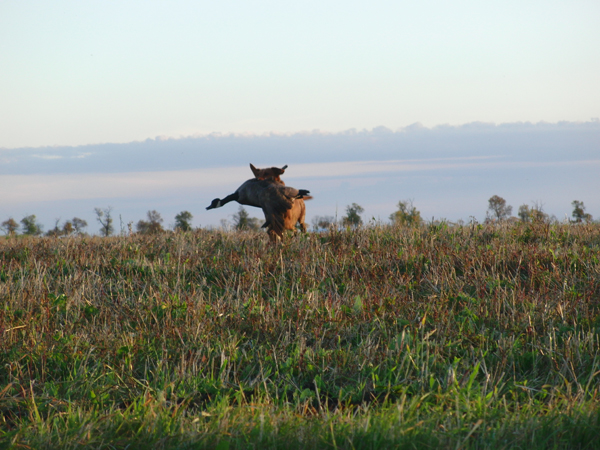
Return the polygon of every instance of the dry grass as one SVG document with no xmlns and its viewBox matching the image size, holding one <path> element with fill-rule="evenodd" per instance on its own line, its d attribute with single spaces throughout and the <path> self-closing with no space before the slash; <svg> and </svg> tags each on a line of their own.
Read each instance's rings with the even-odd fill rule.
<svg viewBox="0 0 600 450">
<path fill-rule="evenodd" d="M 15 238 L 0 240 L 0 442 L 38 447 L 113 447 L 275 448 L 365 448 L 414 446 L 492 448 L 528 445 L 533 448 L 592 448 L 600 429 L 598 402 L 600 367 L 600 232 L 598 225 L 531 225 L 450 227 L 444 224 L 419 228 L 377 227 L 298 236 L 279 248 L 268 244 L 266 234 L 199 232 L 113 238 Z"/>
</svg>

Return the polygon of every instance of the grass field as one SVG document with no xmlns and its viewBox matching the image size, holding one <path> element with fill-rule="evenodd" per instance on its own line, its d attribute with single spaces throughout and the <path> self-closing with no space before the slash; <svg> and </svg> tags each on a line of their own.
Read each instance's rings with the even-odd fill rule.
<svg viewBox="0 0 600 450">
<path fill-rule="evenodd" d="M 411 228 L 372 227 L 298 236 L 277 247 L 269 246 L 266 234 L 199 231 L 187 233 L 105 238 L 9 238 L 0 240 L 0 448 L 178 448 L 255 449 L 502 448 L 600 448 L 600 225 L 535 224 L 451 226 L 442 224 Z"/>
</svg>

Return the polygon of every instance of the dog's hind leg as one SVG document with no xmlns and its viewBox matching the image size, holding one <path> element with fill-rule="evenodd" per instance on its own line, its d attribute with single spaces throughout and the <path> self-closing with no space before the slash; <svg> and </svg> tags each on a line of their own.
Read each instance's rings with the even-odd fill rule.
<svg viewBox="0 0 600 450">
<path fill-rule="evenodd" d="M 306 209 L 304 201 L 302 200 L 299 206 L 300 208 L 300 212 L 298 220 L 299 225 L 302 232 L 305 233 L 307 232 L 307 227 L 305 221 Z"/>
</svg>

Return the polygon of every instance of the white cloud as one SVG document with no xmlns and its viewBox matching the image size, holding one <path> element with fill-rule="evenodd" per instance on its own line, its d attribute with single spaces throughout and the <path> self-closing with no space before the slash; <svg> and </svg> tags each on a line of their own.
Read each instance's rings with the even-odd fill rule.
<svg viewBox="0 0 600 450">
<path fill-rule="evenodd" d="M 53 160 L 58 159 L 62 159 L 65 158 L 61 155 L 51 155 L 37 154 L 33 154 L 32 157 L 42 159 Z"/>
<path fill-rule="evenodd" d="M 82 153 L 78 153 L 78 154 L 71 157 L 71 158 L 76 159 L 82 159 L 90 156 L 94 153 L 88 152 L 84 152 Z"/>
</svg>

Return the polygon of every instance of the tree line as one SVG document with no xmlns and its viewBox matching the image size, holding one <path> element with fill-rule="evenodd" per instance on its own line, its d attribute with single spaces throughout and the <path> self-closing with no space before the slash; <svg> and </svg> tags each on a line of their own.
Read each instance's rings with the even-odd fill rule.
<svg viewBox="0 0 600 450">
<path fill-rule="evenodd" d="M 88 225 L 87 221 L 76 217 L 66 221 L 60 226 L 60 219 L 56 219 L 54 227 L 45 233 L 43 231 L 43 225 L 38 222 L 36 216 L 32 214 L 24 217 L 19 223 L 14 218 L 10 217 L 6 220 L 0 223 L 0 228 L 6 235 L 11 236 L 19 234 L 33 236 L 44 236 L 62 237 L 78 235 L 87 235 L 86 229 Z M 155 210 L 147 211 L 147 216 L 146 220 L 139 220 L 135 226 L 137 232 L 141 234 L 150 234 L 159 233 L 165 231 L 162 225 L 163 219 L 160 214 Z M 114 226 L 114 219 L 112 207 L 105 208 L 95 208 L 96 219 L 100 225 L 100 235 L 105 237 L 113 235 L 115 231 Z M 193 216 L 189 211 L 183 211 L 175 216 L 175 230 L 188 231 L 192 229 L 191 223 Z M 133 221 L 127 224 L 129 233 L 133 233 Z"/>
<path fill-rule="evenodd" d="M 33 214 L 23 217 L 19 223 L 11 217 L 1 223 L 0 228 L 6 235 L 10 236 L 18 234 L 36 236 L 42 235 L 59 237 L 63 236 L 86 235 L 87 222 L 77 217 L 67 220 L 60 226 L 60 219 L 56 220 L 53 228 L 43 234 L 43 227 Z M 556 218 L 544 212 L 542 203 L 535 203 L 531 206 L 524 204 L 519 207 L 517 217 L 512 217 L 512 206 L 508 205 L 504 198 L 494 194 L 488 201 L 488 206 L 485 222 L 519 221 L 524 222 L 559 222 Z M 338 221 L 334 216 L 315 216 L 312 221 L 315 231 L 327 229 L 334 226 L 357 227 L 363 225 L 362 215 L 365 209 L 356 203 L 346 206 L 345 215 Z M 388 217 L 392 225 L 417 226 L 423 222 L 421 215 L 410 199 L 398 202 L 397 210 Z M 220 226 L 225 229 L 232 228 L 238 230 L 259 230 L 262 224 L 261 220 L 251 216 L 242 205 L 232 217 L 233 224 L 223 219 Z M 139 220 L 135 225 L 135 232 L 142 234 L 155 234 L 165 231 L 161 214 L 155 210 L 149 210 L 145 219 Z M 96 219 L 100 225 L 100 236 L 110 236 L 115 233 L 112 207 L 106 208 L 95 208 Z M 593 223 L 593 216 L 587 212 L 583 201 L 574 200 L 571 204 L 573 208 L 570 223 Z M 188 211 L 183 211 L 175 216 L 174 231 L 191 231 L 193 215 Z M 134 222 L 128 222 L 127 229 L 130 234 L 134 232 Z"/>
<path fill-rule="evenodd" d="M 495 222 L 520 220 L 522 222 L 559 222 L 556 218 L 547 214 L 543 211 L 543 204 L 535 203 L 531 207 L 525 204 L 520 206 L 517 218 L 511 216 L 513 206 L 507 205 L 506 200 L 495 194 L 488 201 L 488 208 L 485 219 L 487 223 Z M 315 216 L 311 222 L 315 231 L 323 230 L 340 225 L 346 227 L 357 227 L 363 225 L 362 215 L 364 208 L 356 203 L 352 203 L 346 207 L 344 216 L 339 220 L 332 216 Z M 389 219 L 392 225 L 403 226 L 418 226 L 424 222 L 420 212 L 413 204 L 412 200 L 405 200 L 398 203 L 397 210 L 390 215 Z M 258 230 L 262 222 L 257 218 L 250 217 L 244 207 L 240 206 L 237 213 L 233 214 L 233 223 L 231 224 L 225 219 L 221 221 L 222 228 L 232 228 L 238 230 Z M 589 223 L 593 220 L 592 215 L 585 212 L 585 206 L 583 202 L 576 200 L 572 202 L 573 208 L 571 223 Z"/>
<path fill-rule="evenodd" d="M 488 209 L 486 215 L 486 222 L 514 221 L 519 220 L 522 222 L 558 222 L 557 218 L 544 212 L 542 203 L 536 201 L 532 206 L 525 204 L 521 205 L 518 210 L 517 217 L 512 217 L 512 206 L 508 205 L 505 199 L 497 195 L 493 195 L 488 201 Z M 589 223 L 593 222 L 593 216 L 585 212 L 586 208 L 583 202 L 575 199 L 571 204 L 573 208 L 570 223 Z"/>
<path fill-rule="evenodd" d="M 146 216 L 146 220 L 139 220 L 135 226 L 137 234 L 157 234 L 165 231 L 162 225 L 164 221 L 160 213 L 155 210 L 149 210 Z M 100 234 L 103 236 L 111 236 L 114 232 L 114 221 L 112 213 L 112 207 L 103 209 L 99 208 L 95 208 L 95 212 L 97 220 L 100 224 Z M 182 211 L 175 216 L 175 220 L 174 231 L 188 231 L 192 230 L 191 222 L 194 216 L 188 211 Z M 129 234 L 133 233 L 133 222 L 127 224 Z"/>
<path fill-rule="evenodd" d="M 6 235 L 14 235 L 19 234 L 19 231 L 24 235 L 38 236 L 43 234 L 43 227 L 37 220 L 36 215 L 27 215 L 20 221 L 20 225 L 11 217 L 0 224 L 0 228 Z M 75 216 L 73 219 L 65 221 L 62 226 L 58 226 L 60 220 L 56 220 L 54 228 L 45 233 L 46 236 L 66 236 L 80 234 L 85 234 L 85 230 L 88 222 Z"/>
</svg>

